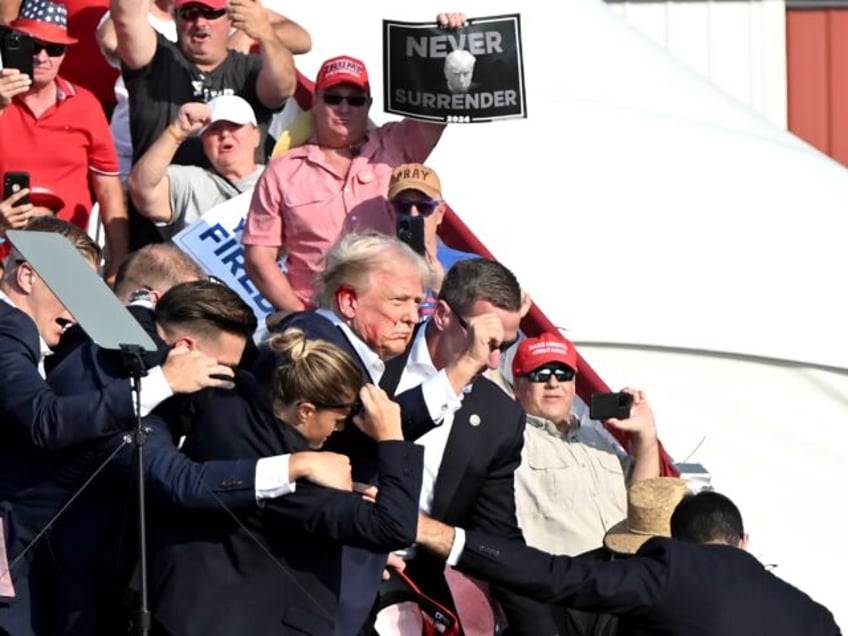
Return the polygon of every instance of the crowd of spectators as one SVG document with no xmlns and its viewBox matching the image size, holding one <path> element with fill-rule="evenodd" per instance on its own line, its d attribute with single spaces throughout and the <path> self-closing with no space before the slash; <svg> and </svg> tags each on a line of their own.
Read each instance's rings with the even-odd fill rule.
<svg viewBox="0 0 848 636">
<path fill-rule="evenodd" d="M 676 505 L 686 487 L 663 481 L 657 426 L 643 390 L 623 389 L 632 399 L 629 415 L 603 423 L 630 435 L 627 453 L 573 413 L 578 357 L 573 344 L 557 333 L 522 338 L 520 326 L 530 300 L 504 263 L 456 250 L 438 237 L 447 210 L 441 178 L 426 162 L 445 130 L 445 124 L 407 119 L 373 127 L 370 73 L 360 58 L 338 54 L 320 66 L 311 107 L 311 136 L 272 158 L 271 119 L 294 97 L 297 75 L 294 57 L 312 48 L 306 29 L 260 0 L 114 0 L 104 2 L 4 1 L 0 23 L 5 34 L 22 34 L 32 39 L 32 67 L 0 69 L 0 174 L 27 174 L 30 182 L 0 199 L 0 229 L 59 233 L 110 286 L 157 347 L 144 355 L 141 382 L 132 382 L 126 355 L 99 347 L 76 324 L 46 274 L 13 241 L 4 241 L 0 276 L 0 632 L 16 636 L 124 634 L 129 623 L 148 624 L 152 634 L 422 634 L 420 619 L 429 612 L 441 632 L 514 635 L 643 633 L 726 634 L 728 622 L 700 618 L 721 612 L 693 606 L 718 594 L 721 575 L 751 579 L 762 593 L 782 600 L 732 604 L 734 620 L 744 627 L 769 619 L 770 633 L 835 634 L 838 629 L 826 609 L 765 571 L 747 554 L 740 515 L 728 499 L 684 500 L 676 510 L 680 533 L 646 531 L 639 545 L 623 551 L 616 542 L 619 530 L 632 536 L 639 495 L 673 493 Z M 244 269 L 274 310 L 270 339 L 255 344 L 255 311 L 232 289 L 213 278 L 169 240 L 215 207 L 241 195 L 251 196 L 243 223 Z M 135 480 L 144 478 L 153 513 L 147 536 L 151 616 L 140 614 L 137 522 L 129 507 Z M 422 600 L 411 632 L 402 613 L 378 613 L 384 581 L 413 580 Z M 457 52 L 445 64 L 460 75 L 451 91 L 468 91 L 475 58 Z M 694 632 L 657 580 L 679 581 L 672 593 L 702 624 Z M 732 525 L 731 533 L 698 535 L 705 514 Z M 462 29 L 465 14 L 441 13 L 435 19 L 441 29 Z M 86 232 L 97 214 L 106 236 L 102 248 Z M 681 562 L 709 572 L 699 587 Z M 148 458 L 140 472 L 133 445 L 144 444 Z M 508 382 L 502 374 L 506 352 L 514 351 Z M 650 533 L 676 539 L 644 543 Z M 560 604 L 591 612 L 562 614 Z M 143 435 L 125 433 L 143 420 Z"/>
</svg>

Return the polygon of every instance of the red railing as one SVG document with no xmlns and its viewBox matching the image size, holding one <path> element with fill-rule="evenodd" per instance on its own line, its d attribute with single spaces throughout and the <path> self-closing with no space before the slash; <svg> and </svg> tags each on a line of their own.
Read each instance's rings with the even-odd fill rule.
<svg viewBox="0 0 848 636">
<path fill-rule="evenodd" d="M 494 256 L 449 206 L 439 231 L 440 236 L 450 247 L 475 253 L 486 258 L 494 258 Z M 578 351 L 578 372 L 575 391 L 583 401 L 588 404 L 593 392 L 609 392 L 611 390 Z M 542 311 L 534 302 L 521 324 L 521 329 L 526 335 L 533 336 L 545 332 L 559 333 L 559 330 Z M 680 476 L 668 454 L 660 442 L 661 476 Z M 630 449 L 629 434 L 610 427 L 605 428 L 629 453 Z"/>
</svg>

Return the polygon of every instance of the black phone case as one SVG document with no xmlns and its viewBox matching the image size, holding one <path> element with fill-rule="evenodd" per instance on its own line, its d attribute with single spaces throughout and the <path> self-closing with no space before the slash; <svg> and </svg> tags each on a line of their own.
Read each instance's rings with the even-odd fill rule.
<svg viewBox="0 0 848 636">
<path fill-rule="evenodd" d="M 32 78 L 33 76 L 33 63 L 34 49 L 32 37 L 27 34 L 13 31 L 6 31 L 2 40 L 2 47 L 0 51 L 4 68 L 12 68 L 16 69 Z"/>
<path fill-rule="evenodd" d="M 596 393 L 592 394 L 590 404 L 590 418 L 594 420 L 604 420 L 613 418 L 620 419 L 626 419 L 629 417 L 633 399 L 629 393 Z"/>
<path fill-rule="evenodd" d="M 28 172 L 5 172 L 3 178 L 3 201 L 22 189 L 30 187 L 30 177 Z M 29 196 L 27 196 L 17 202 L 16 205 L 20 205 L 29 203 Z"/>
<path fill-rule="evenodd" d="M 424 218 L 420 216 L 414 216 L 407 214 L 398 214 L 396 229 L 397 238 L 406 243 L 419 254 L 424 255 L 425 251 L 424 226 Z"/>
</svg>

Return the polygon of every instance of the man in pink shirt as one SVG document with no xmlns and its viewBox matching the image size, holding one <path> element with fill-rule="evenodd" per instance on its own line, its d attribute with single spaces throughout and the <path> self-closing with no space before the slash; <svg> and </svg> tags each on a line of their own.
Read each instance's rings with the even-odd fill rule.
<svg viewBox="0 0 848 636">
<path fill-rule="evenodd" d="M 315 133 L 309 142 L 271 161 L 256 187 L 243 234 L 246 270 L 255 285 L 277 310 L 297 311 L 311 306 L 314 277 L 324 269 L 324 254 L 341 235 L 354 231 L 373 230 L 394 234 L 394 223 L 387 210 L 385 195 L 393 169 L 404 163 L 425 161 L 444 131 L 444 124 L 406 119 L 368 130 L 368 112 L 372 102 L 367 71 L 362 61 L 348 56 L 339 56 L 324 62 L 316 78 L 314 103 Z M 466 23 L 463 13 L 443 14 L 436 19 L 443 28 L 456 28 Z M 287 255 L 287 275 L 278 268 L 277 261 L 282 252 Z"/>
</svg>

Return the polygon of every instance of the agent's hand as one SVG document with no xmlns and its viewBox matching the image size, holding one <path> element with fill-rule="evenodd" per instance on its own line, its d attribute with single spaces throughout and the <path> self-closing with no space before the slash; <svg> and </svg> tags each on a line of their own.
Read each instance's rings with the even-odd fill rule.
<svg viewBox="0 0 848 636">
<path fill-rule="evenodd" d="M 466 339 L 465 349 L 462 355 L 473 361 L 478 365 L 480 371 L 485 370 L 490 363 L 492 353 L 504 341 L 504 329 L 500 318 L 495 313 L 486 313 L 467 320 Z M 455 319 L 460 320 L 458 316 L 454 315 Z"/>
<path fill-rule="evenodd" d="M 445 372 L 452 387 L 457 395 L 469 384 L 488 368 L 496 368 L 500 361 L 500 353 L 499 348 L 504 339 L 504 332 L 503 325 L 499 317 L 493 313 L 482 314 L 466 320 L 452 311 L 447 319 L 457 321 L 461 324 L 465 320 L 466 341 L 464 350 L 458 357 L 445 368 Z"/>
<path fill-rule="evenodd" d="M 30 192 L 30 188 L 23 188 L 6 199 L 0 202 L 0 233 L 5 233 L 5 231 L 11 229 L 15 230 L 24 227 L 31 216 L 35 216 L 33 212 L 34 208 L 32 204 L 28 203 L 17 204 L 20 200 L 27 196 Z"/>
<path fill-rule="evenodd" d="M 233 389 L 234 370 L 229 367 L 220 364 L 214 359 L 198 351 L 193 351 L 184 346 L 177 346 L 170 351 L 165 362 L 162 366 L 162 370 L 169 385 L 174 393 L 192 393 L 210 387 Z"/>
<path fill-rule="evenodd" d="M 289 464 L 289 479 L 293 481 L 304 478 L 320 486 L 348 491 L 352 491 L 352 480 L 350 459 L 346 456 L 341 454 L 329 452 L 304 451 L 292 454 Z"/>
<path fill-rule="evenodd" d="M 388 554 L 387 563 L 382 575 L 382 580 L 386 581 L 390 579 L 390 568 L 401 572 L 405 570 L 406 562 L 398 555 L 392 552 Z"/>
<path fill-rule="evenodd" d="M 30 89 L 32 81 L 30 77 L 13 68 L 0 69 L 0 111 L 9 105 L 15 96 L 26 92 Z"/>
<path fill-rule="evenodd" d="M 447 558 L 451 551 L 455 535 L 455 528 L 438 521 L 424 514 L 419 514 L 416 543 L 420 546 L 424 547 L 434 554 L 443 558 Z"/>
<path fill-rule="evenodd" d="M 353 491 L 359 493 L 362 497 L 362 498 L 371 503 L 375 503 L 379 490 L 377 486 L 365 483 L 357 482 L 353 482 Z"/>
<path fill-rule="evenodd" d="M 390 399 L 383 390 L 372 384 L 366 384 L 361 388 L 359 396 L 363 406 L 363 411 L 355 416 L 353 420 L 357 427 L 370 437 L 376 441 L 403 440 L 399 405 Z"/>
</svg>

